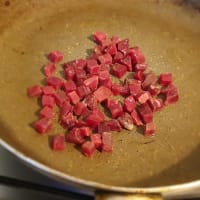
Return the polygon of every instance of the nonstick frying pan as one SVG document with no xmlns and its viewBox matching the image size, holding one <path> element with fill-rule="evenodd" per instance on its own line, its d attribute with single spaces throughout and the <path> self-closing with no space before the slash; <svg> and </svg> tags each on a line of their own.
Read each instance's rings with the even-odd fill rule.
<svg viewBox="0 0 200 200">
<path fill-rule="evenodd" d="M 171 195 L 177 192 L 192 188 L 200 185 L 200 97 L 199 93 L 200 83 L 200 12 L 186 1 L 140 1 L 133 0 L 119 1 L 109 0 L 105 1 L 95 0 L 84 1 L 76 0 L 50 0 L 6 1 L 0 0 L 0 7 L 0 143 L 26 163 L 49 176 L 77 187 L 84 187 L 88 189 L 138 193 L 159 193 Z M 154 138 L 145 137 L 136 130 L 131 132 L 124 131 L 120 133 L 113 133 L 114 145 L 114 150 L 112 154 L 104 154 L 98 153 L 91 159 L 86 158 L 72 145 L 68 144 L 66 150 L 62 152 L 53 152 L 49 146 L 49 136 L 58 133 L 64 133 L 63 129 L 55 125 L 52 131 L 47 135 L 42 136 L 36 133 L 32 127 L 32 122 L 36 121 L 39 108 L 38 100 L 27 98 L 26 88 L 41 81 L 44 77 L 41 71 L 43 64 L 48 62 L 46 54 L 52 50 L 59 50 L 65 52 L 65 61 L 87 56 L 88 50 L 94 46 L 89 36 L 96 30 L 106 31 L 110 35 L 117 35 L 123 38 L 130 38 L 130 44 L 139 46 L 146 56 L 149 67 L 157 73 L 166 72 L 172 72 L 180 94 L 180 99 L 177 104 L 169 106 L 155 116 L 155 121 L 157 125 L 157 134 Z"/>
</svg>

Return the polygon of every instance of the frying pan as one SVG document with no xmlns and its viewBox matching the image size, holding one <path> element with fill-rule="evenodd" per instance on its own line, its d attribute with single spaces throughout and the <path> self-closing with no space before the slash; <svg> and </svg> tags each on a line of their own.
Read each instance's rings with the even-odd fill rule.
<svg viewBox="0 0 200 200">
<path fill-rule="evenodd" d="M 50 177 L 74 186 L 97 191 L 110 191 L 106 195 L 98 193 L 97 198 L 114 198 L 110 193 L 117 192 L 122 193 L 120 198 L 140 198 L 141 193 L 147 195 L 149 199 L 154 198 L 160 199 L 162 194 L 170 196 L 186 190 L 200 186 L 200 107 L 200 97 L 199 93 L 200 79 L 200 15 L 198 10 L 185 1 L 140 1 L 133 0 L 119 1 L 109 0 L 105 1 L 95 0 L 84 1 L 72 0 L 46 0 L 6 1 L 0 0 L 0 7 L 0 131 L 0 143 L 7 149 L 27 164 Z M 117 35 L 123 38 L 130 38 L 130 44 L 139 46 L 146 56 L 149 67 L 157 73 L 166 72 L 173 72 L 175 85 L 179 88 L 180 98 L 178 103 L 168 107 L 156 115 L 154 120 L 157 125 L 157 134 L 154 138 L 145 137 L 136 130 L 131 132 L 123 131 L 119 133 L 113 133 L 114 149 L 113 154 L 104 154 L 98 153 L 91 159 L 85 158 L 73 145 L 69 144 L 64 152 L 53 152 L 49 146 L 49 137 L 56 133 L 61 133 L 65 131 L 60 127 L 55 125 L 49 134 L 41 136 L 33 130 L 32 124 L 37 118 L 39 107 L 37 100 L 28 98 L 26 92 L 26 88 L 39 82 L 43 84 L 43 75 L 40 70 L 47 61 L 46 54 L 52 50 L 59 50 L 65 52 L 65 61 L 87 56 L 89 50 L 94 45 L 90 39 L 90 35 L 97 30 L 106 31 L 110 35 Z M 57 68 L 61 70 L 61 65 Z"/>
</svg>

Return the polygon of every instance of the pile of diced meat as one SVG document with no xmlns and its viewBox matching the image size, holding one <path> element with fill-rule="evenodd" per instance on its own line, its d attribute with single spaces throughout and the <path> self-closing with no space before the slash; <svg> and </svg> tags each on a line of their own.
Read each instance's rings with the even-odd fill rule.
<svg viewBox="0 0 200 200">
<path fill-rule="evenodd" d="M 28 95 L 31 97 L 40 97 L 42 106 L 38 121 L 35 122 L 34 127 L 37 132 L 42 134 L 50 132 L 55 115 L 55 106 L 59 107 L 59 123 L 66 130 L 66 134 L 54 134 L 51 145 L 53 150 L 64 150 L 66 146 L 66 141 L 80 146 L 84 155 L 90 157 L 98 150 L 102 152 L 110 152 L 113 150 L 112 143 L 112 132 L 120 132 L 122 129 L 133 130 L 135 125 L 144 129 L 144 136 L 151 136 L 155 134 L 155 125 L 153 121 L 153 114 L 168 105 L 177 102 L 179 96 L 177 89 L 174 85 L 171 73 L 164 73 L 157 76 L 154 72 L 150 71 L 146 72 L 147 66 L 144 55 L 139 47 L 130 47 L 128 39 L 121 39 L 115 36 L 109 38 L 105 33 L 98 31 L 93 36 L 96 45 L 93 49 L 93 53 L 85 59 L 78 59 L 62 64 L 65 76 L 65 79 L 54 76 L 57 63 L 63 60 L 63 53 L 56 51 L 52 51 L 49 55 L 49 63 L 44 66 L 44 73 L 46 77 L 46 84 L 43 86 L 36 85 L 28 88 Z"/>
</svg>

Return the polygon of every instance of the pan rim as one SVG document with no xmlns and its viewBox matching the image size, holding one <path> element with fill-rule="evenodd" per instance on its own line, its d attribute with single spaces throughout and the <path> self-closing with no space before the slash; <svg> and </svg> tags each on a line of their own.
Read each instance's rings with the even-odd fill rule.
<svg viewBox="0 0 200 200">
<path fill-rule="evenodd" d="M 22 152 L 18 150 L 13 147 L 8 143 L 2 139 L 0 137 L 0 145 L 3 147 L 20 160 L 24 162 L 24 164 L 25 164 L 38 171 L 42 174 L 46 175 L 67 185 L 66 181 L 70 182 L 72 184 L 78 184 L 78 186 L 86 187 L 90 188 L 94 190 L 102 190 L 114 192 L 131 193 L 156 193 L 169 194 L 172 192 L 179 192 L 193 189 L 197 187 L 200 187 L 200 180 L 197 180 L 189 182 L 178 184 L 162 186 L 152 187 L 132 187 L 118 186 L 114 186 L 96 182 L 94 181 L 85 180 L 59 171 L 44 164 L 26 155 Z"/>
</svg>

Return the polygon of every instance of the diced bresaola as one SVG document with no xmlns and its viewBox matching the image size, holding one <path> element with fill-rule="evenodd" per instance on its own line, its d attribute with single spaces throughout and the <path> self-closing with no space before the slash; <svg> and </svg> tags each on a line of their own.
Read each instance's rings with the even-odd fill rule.
<svg viewBox="0 0 200 200">
<path fill-rule="evenodd" d="M 46 64 L 44 67 L 44 74 L 48 77 L 52 76 L 56 70 L 55 64 L 53 63 L 48 63 L 50 64 Z"/>
<path fill-rule="evenodd" d="M 34 127 L 37 132 L 42 134 L 47 132 L 51 130 L 52 126 L 52 119 L 48 118 L 44 117 L 46 118 L 42 118 L 35 122 Z"/>
<path fill-rule="evenodd" d="M 134 67 L 134 69 L 136 72 L 141 71 L 145 71 L 147 67 L 147 64 L 146 63 L 142 63 L 140 64 L 136 64 Z"/>
<path fill-rule="evenodd" d="M 100 44 L 102 44 L 103 41 L 107 39 L 107 35 L 103 32 L 102 31 L 98 31 L 94 33 L 93 38 L 94 36 L 94 41 L 95 41 Z"/>
<path fill-rule="evenodd" d="M 132 63 L 131 58 L 128 54 L 127 56 L 121 59 L 120 62 L 122 64 L 126 66 L 127 67 L 127 71 L 131 72 L 132 70 Z"/>
<path fill-rule="evenodd" d="M 40 117 L 43 118 L 43 117 L 50 118 L 50 119 L 54 117 L 55 113 L 54 113 L 53 109 L 47 106 L 45 106 L 45 108 L 44 106 L 40 112 Z"/>
<path fill-rule="evenodd" d="M 61 119 L 60 122 L 61 120 L 60 124 L 64 127 L 62 128 L 70 128 L 75 126 L 77 122 L 77 120 L 75 116 L 74 116 L 72 112 L 69 112 L 69 113 L 65 115 L 61 115 Z"/>
<path fill-rule="evenodd" d="M 136 71 L 134 75 L 134 79 L 138 80 L 142 82 L 144 81 L 145 76 L 143 72 L 144 71 Z"/>
<path fill-rule="evenodd" d="M 97 127 L 99 123 L 103 122 L 105 120 L 105 116 L 104 115 L 101 111 L 97 109 L 97 110 L 92 111 L 92 113 L 91 113 L 87 116 L 85 120 L 88 126 L 94 128 L 96 128 Z"/>
<path fill-rule="evenodd" d="M 110 132 L 103 132 L 102 135 L 102 151 L 105 152 L 112 152 L 113 148 L 112 143 L 112 133 Z"/>
<path fill-rule="evenodd" d="M 113 74 L 115 76 L 119 78 L 122 78 L 125 74 L 127 71 L 127 67 L 124 65 L 117 63 L 115 63 L 112 68 Z"/>
<path fill-rule="evenodd" d="M 86 71 L 82 69 L 78 68 L 75 68 L 75 77 L 76 83 L 78 86 L 83 85 L 84 80 L 87 78 Z"/>
<path fill-rule="evenodd" d="M 85 97 L 91 93 L 91 92 L 90 88 L 84 85 L 80 85 L 82 86 L 77 87 L 77 93 L 81 99 Z"/>
<path fill-rule="evenodd" d="M 66 82 L 63 84 L 64 89 L 66 93 L 73 91 L 77 90 L 76 89 L 76 85 L 74 81 L 70 80 Z"/>
<path fill-rule="evenodd" d="M 159 81 L 160 84 L 165 86 L 171 84 L 173 80 L 172 78 L 172 74 L 170 73 L 166 73 L 164 74 L 160 74 Z"/>
<path fill-rule="evenodd" d="M 95 96 L 91 94 L 92 95 L 89 95 L 86 97 L 85 98 L 83 101 L 83 102 L 89 109 L 93 110 L 98 107 L 98 103 L 96 97 Z"/>
<path fill-rule="evenodd" d="M 72 112 L 73 108 L 69 101 L 65 101 L 64 103 L 63 101 L 62 107 L 61 105 L 60 112 L 61 116 L 65 116 L 70 112 Z"/>
<path fill-rule="evenodd" d="M 148 102 L 153 112 L 155 112 L 159 111 L 163 108 L 164 104 L 162 99 L 160 98 L 158 98 L 154 99 L 156 98 L 152 98 L 148 100 Z"/>
<path fill-rule="evenodd" d="M 85 137 L 86 137 L 90 136 L 92 131 L 91 130 L 89 127 L 80 127 L 79 129 L 82 136 Z"/>
<path fill-rule="evenodd" d="M 149 122 L 151 123 L 147 123 L 145 126 L 144 135 L 147 136 L 153 136 L 155 134 L 155 130 L 156 128 L 154 122 Z"/>
<path fill-rule="evenodd" d="M 74 144 L 81 144 L 85 142 L 84 136 L 82 135 L 79 128 L 74 128 L 67 134 L 66 139 L 67 141 Z"/>
<path fill-rule="evenodd" d="M 67 67 L 63 70 L 65 70 L 65 75 L 67 80 L 74 80 L 75 76 L 75 70 L 73 66 L 68 66 L 70 67 Z"/>
<path fill-rule="evenodd" d="M 63 85 L 63 80 L 59 79 L 61 78 L 55 77 L 51 76 L 53 77 L 48 77 L 46 80 L 48 85 L 52 86 L 56 89 L 58 89 L 62 87 Z"/>
<path fill-rule="evenodd" d="M 124 99 L 124 110 L 130 113 L 135 109 L 136 105 L 136 104 L 135 100 L 133 96 L 130 96 Z"/>
<path fill-rule="evenodd" d="M 107 48 L 106 47 L 104 51 L 109 54 L 111 55 L 115 55 L 117 53 L 117 49 L 116 44 L 112 44 L 114 43 L 110 44 Z"/>
<path fill-rule="evenodd" d="M 87 63 L 87 61 L 86 60 L 81 58 L 82 59 L 77 59 L 75 62 L 76 68 L 84 69 L 86 67 Z"/>
<path fill-rule="evenodd" d="M 65 149 L 65 136 L 61 134 L 56 134 L 58 135 L 53 135 L 51 145 L 52 149 L 57 151 L 61 151 Z"/>
<path fill-rule="evenodd" d="M 73 111 L 76 116 L 80 116 L 84 110 L 86 106 L 84 103 L 80 102 L 79 102 L 74 106 L 74 110 Z"/>
<path fill-rule="evenodd" d="M 102 64 L 112 64 L 112 56 L 110 54 L 106 53 L 107 54 L 100 55 L 98 58 L 99 62 Z"/>
<path fill-rule="evenodd" d="M 151 72 L 146 75 L 144 80 L 142 84 L 142 88 L 145 90 L 148 89 L 149 86 L 156 83 L 158 81 L 158 77 L 152 72 Z"/>
<path fill-rule="evenodd" d="M 92 92 L 93 91 L 96 90 L 98 85 L 98 80 L 99 82 L 98 78 L 99 77 L 95 75 L 85 80 L 84 83 L 85 86 L 90 88 Z"/>
<path fill-rule="evenodd" d="M 112 116 L 112 118 L 116 118 L 120 116 L 121 114 L 122 116 L 123 110 L 122 105 L 117 101 L 119 100 L 115 100 L 109 99 L 107 101 L 107 107 L 109 110 Z"/>
<path fill-rule="evenodd" d="M 73 91 L 69 93 L 68 92 L 68 96 L 70 100 L 72 103 L 72 104 L 76 104 L 80 101 L 80 97 L 78 95 L 76 91 Z"/>
<path fill-rule="evenodd" d="M 42 98 L 42 106 L 44 107 L 45 106 L 54 107 L 55 103 L 55 101 L 54 97 L 53 97 L 49 95 L 43 95 Z"/>
<path fill-rule="evenodd" d="M 132 47 L 134 48 L 130 48 L 127 53 L 127 54 L 131 56 L 132 62 L 135 64 L 141 64 L 145 62 L 145 58 L 143 54 L 139 48 L 140 47 Z"/>
<path fill-rule="evenodd" d="M 100 103 L 105 100 L 109 98 L 112 94 L 111 90 L 108 88 L 104 86 L 100 86 L 94 93 L 94 95 L 98 102 L 100 102 Z"/>
<path fill-rule="evenodd" d="M 126 112 L 122 114 L 118 119 L 118 120 L 122 127 L 128 130 L 133 130 L 134 127 L 133 122 L 131 115 Z"/>
<path fill-rule="evenodd" d="M 54 51 L 50 52 L 50 53 L 48 57 L 50 61 L 54 63 L 59 62 L 63 59 L 64 56 L 62 52 L 58 51 Z"/>
<path fill-rule="evenodd" d="M 141 104 L 143 104 L 147 102 L 151 97 L 150 93 L 146 91 L 144 92 L 142 92 L 136 96 L 137 101 Z"/>
<path fill-rule="evenodd" d="M 153 118 L 153 113 L 148 103 L 147 103 L 140 105 L 138 108 L 139 113 L 144 123 L 148 123 L 152 122 Z"/>
<path fill-rule="evenodd" d="M 106 121 L 102 122 L 99 124 L 98 125 L 98 133 L 113 131 L 120 131 L 122 128 L 118 121 L 114 119 L 113 119 Z"/>
<path fill-rule="evenodd" d="M 131 112 L 132 120 L 133 118 L 133 123 L 137 126 L 142 126 L 143 124 L 143 123 L 137 111 L 135 109 Z"/>
<path fill-rule="evenodd" d="M 95 144 L 91 141 L 86 141 L 86 142 L 82 144 L 81 149 L 82 147 L 82 152 L 86 157 L 90 157 L 95 153 L 96 149 Z"/>
<path fill-rule="evenodd" d="M 136 80 L 132 80 L 129 84 L 129 88 L 130 94 L 134 96 L 134 97 L 138 95 L 142 92 L 141 83 L 141 82 Z"/>
<path fill-rule="evenodd" d="M 129 91 L 129 88 L 125 86 L 118 84 L 112 84 L 112 85 L 111 89 L 114 95 L 120 95 L 124 96 L 128 95 Z"/>
<path fill-rule="evenodd" d="M 91 134 L 90 137 L 90 139 L 94 144 L 96 148 L 101 148 L 102 144 L 102 139 L 101 134 L 97 133 L 93 134 Z"/>
<path fill-rule="evenodd" d="M 42 94 L 42 90 L 40 86 L 38 85 L 34 85 L 36 86 L 33 86 L 29 88 L 28 89 L 28 95 L 31 97 L 37 97 L 41 95 Z"/>
<path fill-rule="evenodd" d="M 44 86 L 43 88 L 42 86 L 42 91 L 44 95 L 49 95 L 54 96 L 56 92 L 55 88 L 51 86 Z"/>
<path fill-rule="evenodd" d="M 117 47 L 118 51 L 120 51 L 124 54 L 126 54 L 129 48 L 129 40 L 127 39 L 123 39 L 125 40 L 122 40 L 117 43 Z"/>
<path fill-rule="evenodd" d="M 60 107 L 62 106 L 65 101 L 69 101 L 69 99 L 64 91 L 61 90 L 59 91 L 54 95 L 55 97 L 56 104 Z"/>
</svg>

